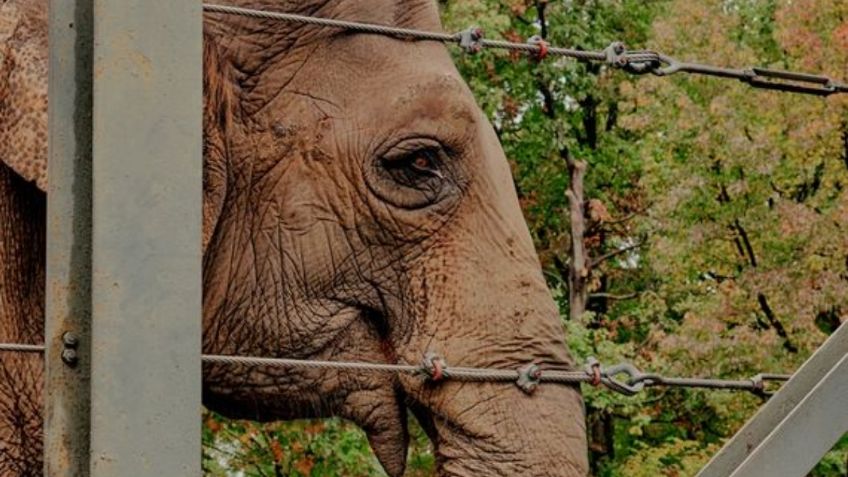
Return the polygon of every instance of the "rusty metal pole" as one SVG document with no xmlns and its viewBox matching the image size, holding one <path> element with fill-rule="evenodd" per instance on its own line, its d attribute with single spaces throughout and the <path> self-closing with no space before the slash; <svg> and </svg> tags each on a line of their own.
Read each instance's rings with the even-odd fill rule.
<svg viewBox="0 0 848 477">
<path fill-rule="evenodd" d="M 50 131 L 48 215 L 46 446 L 45 467 L 48 477 L 133 477 L 200 474 L 200 365 L 202 145 L 201 140 L 202 83 L 202 17 L 200 0 L 51 0 Z"/>
</svg>

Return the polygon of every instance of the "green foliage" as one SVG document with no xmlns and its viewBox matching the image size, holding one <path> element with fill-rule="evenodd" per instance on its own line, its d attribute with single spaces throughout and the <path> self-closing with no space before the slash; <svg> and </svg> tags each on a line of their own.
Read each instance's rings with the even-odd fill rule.
<svg viewBox="0 0 848 477">
<path fill-rule="evenodd" d="M 229 421 L 210 413 L 206 416 L 203 437 L 204 450 L 203 461 L 206 475 L 213 476 L 243 475 L 247 477 L 283 476 L 302 477 L 329 477 L 339 475 L 361 477 L 382 475 L 378 470 L 379 466 L 369 452 L 367 441 L 361 431 L 354 426 L 339 420 L 305 421 L 267 424 L 263 425 L 245 421 Z"/>
<path fill-rule="evenodd" d="M 518 54 L 487 50 L 476 56 L 455 55 L 456 63 L 498 133 L 512 166 L 522 205 L 553 293 L 564 317 L 568 316 L 567 266 L 570 240 L 565 190 L 570 185 L 565 157 L 586 161 L 586 206 L 591 219 L 585 242 L 592 256 L 616 255 L 594 267 L 588 312 L 577 321 L 563 320 L 571 350 L 580 358 L 595 356 L 607 363 L 627 359 L 644 369 L 674 376 L 748 377 L 762 371 L 787 373 L 797 368 L 842 320 L 848 300 L 848 191 L 848 102 L 843 98 L 822 99 L 754 90 L 730 80 L 680 75 L 668 78 L 632 77 L 608 67 L 555 58 L 539 62 Z M 600 50 L 616 39 L 636 48 L 653 48 L 678 58 L 720 65 L 800 69 L 848 79 L 848 3 L 843 0 L 441 0 L 447 31 L 480 25 L 489 36 L 520 41 L 540 33 L 552 44 Z M 692 476 L 763 402 L 743 393 L 687 390 L 656 390 L 629 398 L 585 387 L 593 474 L 605 477 Z M 341 421 L 283 423 L 261 426 L 208 416 L 204 434 L 206 475 L 381 476 L 361 431 Z M 416 425 L 408 475 L 432 475 L 432 450 Z M 815 477 L 845 476 L 848 436 L 834 448 L 811 475 Z"/>
<path fill-rule="evenodd" d="M 242 477 L 385 477 L 384 472 L 370 450 L 365 434 L 355 425 L 340 419 L 308 420 L 262 424 L 248 421 L 229 420 L 207 410 L 204 414 L 203 436 L 203 462 L 204 475 L 211 477 L 237 476 Z M 406 477 L 423 477 L 432 475 L 435 463 L 431 445 L 416 421 L 410 415 L 409 422 L 411 439 Z"/>
</svg>

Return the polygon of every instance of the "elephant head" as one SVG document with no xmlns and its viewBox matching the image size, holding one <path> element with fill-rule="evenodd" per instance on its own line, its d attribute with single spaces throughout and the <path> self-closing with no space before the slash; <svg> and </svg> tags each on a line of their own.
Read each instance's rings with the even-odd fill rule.
<svg viewBox="0 0 848 477">
<path fill-rule="evenodd" d="M 204 33 L 204 272 L 203 347 L 205 353 L 388 363 L 420 363 L 426 353 L 436 352 L 451 366 L 517 369 L 533 361 L 547 369 L 568 369 L 571 365 L 556 307 L 548 291 L 515 192 L 509 168 L 495 133 L 454 67 L 445 46 L 232 15 L 206 14 Z M 228 416 L 263 420 L 331 416 L 345 416 L 365 429 L 373 449 L 390 476 L 402 475 L 406 457 L 406 411 L 411 408 L 434 442 L 440 475 L 583 476 L 588 470 L 582 400 L 577 388 L 546 383 L 530 396 L 511 383 L 430 382 L 420 377 L 341 371 L 205 364 L 204 403 Z M 243 6 L 431 30 L 441 28 L 433 0 L 256 0 L 229 2 Z M 43 169 L 13 155 L 7 165 L 43 188 L 46 181 Z"/>
<path fill-rule="evenodd" d="M 206 16 L 207 158 L 204 344 L 206 352 L 356 361 L 419 363 L 427 352 L 437 352 L 451 365 L 516 369 L 533 361 L 550 368 L 568 367 L 572 362 L 566 350 L 557 310 L 547 290 L 515 192 L 509 168 L 494 132 L 459 75 L 443 45 L 216 14 Z M 584 475 L 586 468 L 583 410 L 578 390 L 563 386 L 544 386 L 531 398 L 511 384 L 427 382 L 418 377 L 307 370 L 302 371 L 208 366 L 205 379 L 207 403 L 220 410 L 243 417 L 266 419 L 335 414 L 349 418 L 366 429 L 373 449 L 391 475 L 401 475 L 406 455 L 405 407 L 413 410 L 435 442 L 439 467 L 444 475 Z M 250 2 L 255 7 L 423 29 L 440 29 L 436 5 L 431 1 L 348 1 Z"/>
</svg>

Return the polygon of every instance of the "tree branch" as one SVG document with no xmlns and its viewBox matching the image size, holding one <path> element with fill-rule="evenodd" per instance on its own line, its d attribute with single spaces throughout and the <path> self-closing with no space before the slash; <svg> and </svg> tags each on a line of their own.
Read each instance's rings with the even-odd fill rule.
<svg viewBox="0 0 848 477">
<path fill-rule="evenodd" d="M 619 107 L 617 102 L 612 101 L 609 103 L 609 107 L 606 120 L 605 129 L 606 132 L 609 132 L 613 130 L 617 124 L 618 120 Z"/>
<path fill-rule="evenodd" d="M 769 304 L 765 295 L 761 292 L 757 294 L 757 299 L 761 309 L 768 320 L 771 327 L 775 329 L 775 331 L 784 341 L 783 345 L 786 350 L 791 353 L 797 353 L 798 349 L 791 341 L 783 325 L 778 319 Z"/>
<path fill-rule="evenodd" d="M 616 294 L 609 293 L 603 292 L 605 293 L 593 293 L 588 296 L 591 298 L 597 298 L 618 301 L 628 300 L 637 298 L 640 294 L 638 292 L 634 292 L 620 295 Z"/>
<path fill-rule="evenodd" d="M 540 25 L 540 35 L 542 39 L 547 39 L 548 33 L 546 17 L 547 0 L 535 0 L 535 5 L 537 13 L 537 17 L 539 21 Z"/>
<path fill-rule="evenodd" d="M 542 75 L 542 70 L 536 67 L 535 75 L 537 87 L 543 99 L 544 114 L 550 119 L 555 119 L 556 115 L 556 101 L 553 93 L 549 85 Z M 548 31 L 546 16 L 546 12 L 547 2 L 542 0 L 536 0 L 535 5 L 537 13 L 537 18 L 540 25 L 540 35 L 542 39 L 546 39 Z"/>
<path fill-rule="evenodd" d="M 588 294 L 588 278 L 590 270 L 590 263 L 585 243 L 585 228 L 586 222 L 584 202 L 584 176 L 587 165 L 584 161 L 574 161 L 566 151 L 565 159 L 568 164 L 570 182 L 569 189 L 565 192 L 568 199 L 570 214 L 571 240 L 571 257 L 569 271 L 569 316 L 574 322 L 582 317 L 586 309 L 586 302 Z"/>
<path fill-rule="evenodd" d="M 848 169 L 848 122 L 844 122 L 842 126 L 842 144 L 843 148 L 842 157 L 842 161 Z"/>
<path fill-rule="evenodd" d="M 583 99 L 578 102 L 583 111 L 582 123 L 584 132 L 581 143 L 594 150 L 598 148 L 598 137 L 597 110 L 598 102 L 592 95 L 588 95 Z"/>
</svg>

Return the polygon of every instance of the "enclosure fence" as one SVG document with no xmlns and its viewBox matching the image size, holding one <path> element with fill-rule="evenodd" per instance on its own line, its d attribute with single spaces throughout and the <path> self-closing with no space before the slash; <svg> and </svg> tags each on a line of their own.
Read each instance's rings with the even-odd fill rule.
<svg viewBox="0 0 848 477">
<path fill-rule="evenodd" d="M 420 376 L 434 382 L 450 380 L 470 382 L 513 382 L 529 395 L 542 383 L 574 384 L 585 383 L 598 387 L 602 385 L 610 390 L 630 397 L 650 387 L 681 387 L 748 391 L 763 396 L 768 396 L 771 392 L 765 388 L 767 383 L 788 381 L 792 375 L 761 373 L 743 380 L 667 377 L 654 373 L 644 373 L 632 364 L 624 362 L 605 368 L 592 356 L 587 360 L 583 370 L 565 371 L 545 369 L 534 363 L 530 363 L 515 370 L 473 367 L 453 367 L 446 364 L 443 358 L 433 353 L 428 353 L 420 365 L 342 361 L 205 354 L 201 355 L 201 362 L 232 365 L 261 366 L 280 368 L 305 368 L 341 371 L 401 374 Z M 46 348 L 42 345 L 0 343 L 0 352 L 22 352 L 43 353 Z M 63 358 L 67 361 L 75 361 L 75 356 L 66 354 Z M 65 350 L 72 354 L 73 348 L 68 346 Z M 619 376 L 626 376 L 622 381 Z"/>
<path fill-rule="evenodd" d="M 822 96 L 848 92 L 848 84 L 820 75 L 755 67 L 741 69 L 721 67 L 693 62 L 683 62 L 664 54 L 647 50 L 629 51 L 623 42 L 613 42 L 605 50 L 595 51 L 553 46 L 539 36 L 533 36 L 525 43 L 486 39 L 483 30 L 477 27 L 472 27 L 460 32 L 448 33 L 402 28 L 328 18 L 213 4 L 203 4 L 204 12 L 243 16 L 252 18 L 306 24 L 340 29 L 352 32 L 382 35 L 405 40 L 434 41 L 457 44 L 467 53 L 476 53 L 486 48 L 502 49 L 529 53 L 539 61 L 549 56 L 558 56 L 587 61 L 601 62 L 632 74 L 640 75 L 649 73 L 658 76 L 667 76 L 679 73 L 686 73 L 740 80 L 756 88 Z"/>
</svg>

